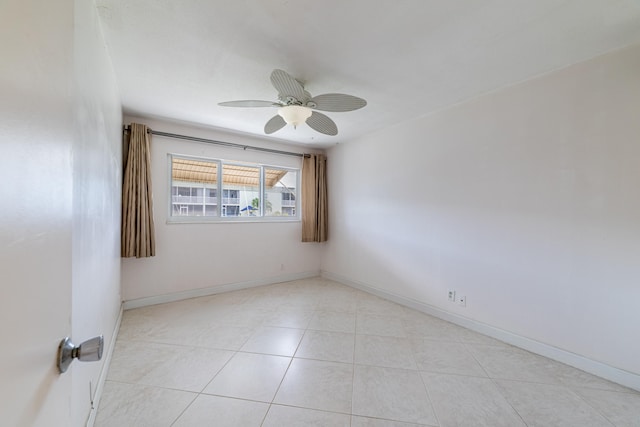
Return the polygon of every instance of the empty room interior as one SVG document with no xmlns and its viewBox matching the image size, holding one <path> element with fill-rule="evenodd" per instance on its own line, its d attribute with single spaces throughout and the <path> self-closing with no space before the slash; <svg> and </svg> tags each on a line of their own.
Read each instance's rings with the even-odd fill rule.
<svg viewBox="0 0 640 427">
<path fill-rule="evenodd" d="M 353 427 L 544 426 L 640 426 L 640 3 L 636 0 L 408 0 L 404 1 L 328 0 L 162 1 L 152 0 L 3 0 L 0 16 L 2 115 L 0 266 L 2 272 L 0 384 L 0 426 L 349 426 Z"/>
</svg>

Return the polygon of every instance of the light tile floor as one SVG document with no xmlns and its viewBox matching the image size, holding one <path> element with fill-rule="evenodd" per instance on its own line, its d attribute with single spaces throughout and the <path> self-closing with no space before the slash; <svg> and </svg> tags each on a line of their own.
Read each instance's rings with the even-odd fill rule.
<svg viewBox="0 0 640 427">
<path fill-rule="evenodd" d="M 640 426 L 640 393 L 463 328 L 326 279 L 314 278 L 125 311 L 98 413 L 95 426 L 243 426 L 349 426 L 353 427 L 468 426 Z"/>
</svg>

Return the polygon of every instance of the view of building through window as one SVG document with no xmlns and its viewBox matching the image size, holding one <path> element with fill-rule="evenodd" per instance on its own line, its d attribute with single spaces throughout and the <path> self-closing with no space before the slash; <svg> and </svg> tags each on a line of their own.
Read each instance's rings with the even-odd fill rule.
<svg viewBox="0 0 640 427">
<path fill-rule="evenodd" d="M 276 169 L 272 169 L 265 167 L 265 175 L 274 177 L 273 180 L 277 179 L 277 184 L 265 187 L 265 195 L 266 205 L 264 208 L 264 216 L 296 216 L 296 202 L 297 180 L 297 171 L 285 171 Z"/>
<path fill-rule="evenodd" d="M 213 160 L 182 158 L 171 155 L 171 217 L 297 217 L 298 170 L 260 165 L 238 164 Z"/>
</svg>

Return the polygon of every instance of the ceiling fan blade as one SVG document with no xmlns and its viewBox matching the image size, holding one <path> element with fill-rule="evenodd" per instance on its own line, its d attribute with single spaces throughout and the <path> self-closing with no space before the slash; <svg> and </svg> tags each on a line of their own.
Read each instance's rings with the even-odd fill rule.
<svg viewBox="0 0 640 427">
<path fill-rule="evenodd" d="M 277 106 L 281 105 L 270 101 L 252 100 L 239 100 L 237 101 L 231 101 L 218 103 L 219 106 L 232 107 L 269 107 Z"/>
<path fill-rule="evenodd" d="M 286 123 L 283 118 L 279 115 L 277 115 L 273 117 L 265 124 L 264 131 L 267 134 L 271 134 L 279 130 L 286 125 Z"/>
<path fill-rule="evenodd" d="M 321 113 L 314 111 L 310 117 L 305 121 L 310 127 L 319 132 L 328 135 L 334 136 L 338 134 L 337 126 L 334 121 L 327 116 Z"/>
<path fill-rule="evenodd" d="M 278 92 L 281 99 L 286 100 L 287 97 L 292 97 L 301 102 L 304 103 L 308 98 L 305 93 L 303 86 L 294 78 L 283 70 L 275 69 L 272 73 L 270 77 L 272 84 Z"/>
<path fill-rule="evenodd" d="M 323 111 L 338 112 L 343 112 L 357 110 L 367 105 L 366 100 L 350 95 L 335 93 L 331 93 L 329 94 L 323 94 L 310 99 L 316 106 L 311 108 Z"/>
</svg>

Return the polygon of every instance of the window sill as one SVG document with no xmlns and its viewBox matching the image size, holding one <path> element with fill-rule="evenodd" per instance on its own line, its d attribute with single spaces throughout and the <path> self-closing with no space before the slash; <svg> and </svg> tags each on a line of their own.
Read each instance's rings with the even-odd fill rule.
<svg viewBox="0 0 640 427">
<path fill-rule="evenodd" d="M 227 217 L 220 218 L 220 217 L 207 218 L 201 217 L 171 217 L 166 220 L 166 224 L 170 225 L 179 224 L 222 224 L 231 223 L 235 224 L 244 223 L 284 223 L 301 222 L 301 218 L 280 218 L 276 217 L 272 218 L 267 217 L 249 218 Z"/>
</svg>

